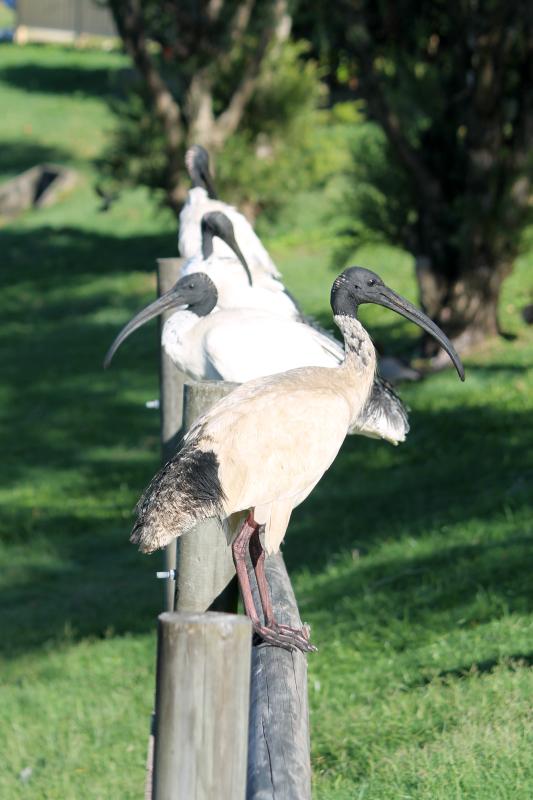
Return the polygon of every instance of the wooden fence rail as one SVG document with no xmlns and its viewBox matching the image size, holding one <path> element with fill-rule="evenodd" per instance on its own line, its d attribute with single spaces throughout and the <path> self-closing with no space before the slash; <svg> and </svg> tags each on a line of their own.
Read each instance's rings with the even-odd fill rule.
<svg viewBox="0 0 533 800">
<path fill-rule="evenodd" d="M 252 668 L 248 749 L 247 800 L 311 800 L 311 775 L 307 675 L 307 659 L 304 653 L 261 644 L 252 648 Z M 294 627 L 301 627 L 301 622 L 293 590 L 281 552 L 266 558 L 265 568 L 277 621 Z M 254 598 L 257 606 L 259 600 L 257 588 L 254 588 Z"/>
</svg>

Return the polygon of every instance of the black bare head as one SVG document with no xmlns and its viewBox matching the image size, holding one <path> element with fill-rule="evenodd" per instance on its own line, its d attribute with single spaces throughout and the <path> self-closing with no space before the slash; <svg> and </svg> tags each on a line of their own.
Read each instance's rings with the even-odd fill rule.
<svg viewBox="0 0 533 800">
<path fill-rule="evenodd" d="M 241 263 L 246 273 L 250 287 L 252 284 L 252 277 L 247 263 L 239 247 L 235 238 L 233 224 L 227 215 L 220 211 L 215 211 L 204 214 L 201 221 L 202 241 L 202 250 L 203 258 L 206 259 L 213 254 L 213 238 L 216 236 L 223 240 L 233 251 Z"/>
<path fill-rule="evenodd" d="M 207 274 L 199 272 L 182 278 L 168 291 L 133 317 L 120 332 L 114 341 L 106 355 L 104 362 L 104 368 L 108 367 L 115 353 L 125 339 L 134 331 L 150 320 L 163 313 L 177 307 L 191 311 L 199 317 L 208 315 L 215 307 L 218 299 L 216 287 Z"/>
<path fill-rule="evenodd" d="M 203 188 L 208 192 L 208 196 L 215 200 L 217 196 L 210 170 L 208 150 L 199 145 L 193 145 L 186 151 L 185 158 L 185 164 L 194 188 Z"/>
<path fill-rule="evenodd" d="M 464 369 L 460 359 L 452 344 L 440 328 L 424 313 L 404 298 L 385 285 L 382 279 L 373 271 L 359 267 L 349 267 L 334 280 L 331 295 L 331 305 L 335 316 L 347 316 L 356 317 L 359 305 L 366 303 L 374 303 L 393 310 L 421 327 L 434 338 L 448 353 L 461 379 L 464 380 Z"/>
</svg>

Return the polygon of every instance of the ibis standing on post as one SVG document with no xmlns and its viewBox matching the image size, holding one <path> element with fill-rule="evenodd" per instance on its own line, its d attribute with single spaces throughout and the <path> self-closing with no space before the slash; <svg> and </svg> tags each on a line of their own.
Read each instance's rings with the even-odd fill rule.
<svg viewBox="0 0 533 800">
<path fill-rule="evenodd" d="M 295 300 L 287 290 L 281 280 L 276 279 L 260 280 L 253 278 L 251 269 L 240 248 L 235 236 L 234 226 L 227 215 L 219 211 L 205 213 L 200 222 L 202 250 L 200 254 L 188 259 L 181 269 L 182 278 L 202 270 L 214 281 L 219 292 L 222 288 L 227 299 L 231 296 L 231 304 L 233 308 L 260 308 L 287 318 L 308 322 Z M 232 253 L 231 257 L 219 253 L 215 245 L 219 241 L 224 243 Z"/>
<path fill-rule="evenodd" d="M 378 275 L 366 269 L 353 267 L 344 271 L 332 284 L 331 303 L 335 320 L 344 337 L 345 359 L 337 368 L 303 367 L 245 383 L 215 405 L 192 426 L 178 452 L 155 476 L 137 506 L 137 519 L 130 538 L 144 553 L 152 552 L 190 530 L 203 519 L 216 516 L 226 523 L 237 574 L 246 611 L 257 634 L 269 643 L 290 649 L 313 650 L 306 628 L 296 629 L 278 624 L 274 615 L 264 567 L 265 555 L 277 551 L 285 535 L 292 510 L 308 496 L 335 458 L 345 437 L 365 407 L 374 381 L 376 354 L 369 335 L 357 318 L 358 306 L 367 302 L 385 306 L 414 322 L 435 338 L 448 353 L 463 381 L 464 372 L 460 359 L 447 337 L 425 314 L 385 285 Z M 264 620 L 255 606 L 246 567 L 249 552 L 257 580 Z M 259 537 L 264 529 L 264 548 Z"/>
<path fill-rule="evenodd" d="M 180 213 L 179 223 L 179 247 L 180 255 L 187 259 L 201 254 L 202 249 L 201 230 L 201 221 L 205 214 L 211 212 L 222 212 L 230 219 L 235 231 L 235 237 L 249 266 L 256 285 L 264 285 L 268 288 L 273 286 L 280 275 L 273 261 L 245 216 L 234 207 L 218 199 L 209 167 L 209 157 L 207 151 L 199 145 L 194 145 L 186 151 L 185 162 L 192 184 L 185 203 Z M 215 253 L 220 256 L 232 256 L 231 251 L 223 240 L 217 240 L 215 244 Z"/>
</svg>

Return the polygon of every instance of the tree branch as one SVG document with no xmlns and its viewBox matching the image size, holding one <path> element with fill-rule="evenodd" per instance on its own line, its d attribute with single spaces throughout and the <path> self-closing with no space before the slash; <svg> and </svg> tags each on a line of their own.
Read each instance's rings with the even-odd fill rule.
<svg viewBox="0 0 533 800">
<path fill-rule="evenodd" d="M 207 3 L 206 14 L 210 22 L 218 20 L 222 10 L 224 4 L 224 0 L 211 0 Z"/>
<path fill-rule="evenodd" d="M 238 7 L 234 15 L 230 29 L 230 41 L 234 44 L 242 37 L 249 24 L 252 11 L 255 4 L 255 0 L 245 0 Z"/>
<path fill-rule="evenodd" d="M 213 81 L 208 69 L 204 68 L 194 75 L 188 88 L 186 105 L 189 122 L 188 138 L 190 143 L 194 143 L 209 147 L 212 143 L 212 134 L 214 126 L 213 100 L 212 85 Z"/>
<path fill-rule="evenodd" d="M 280 29 L 282 21 L 287 14 L 287 0 L 274 0 L 271 19 L 263 29 L 259 43 L 254 53 L 245 68 L 240 82 L 233 94 L 227 107 L 216 120 L 214 128 L 214 145 L 219 147 L 237 128 L 241 120 L 246 106 L 254 91 L 259 77 L 261 66 L 269 44 L 276 32 Z M 236 30 L 236 34 L 243 33 L 239 26 Z M 253 3 L 248 3 L 251 12 Z M 243 10 L 243 19 L 245 15 Z"/>
<path fill-rule="evenodd" d="M 182 145 L 184 136 L 180 108 L 157 68 L 150 54 L 145 33 L 145 25 L 142 12 L 142 3 L 137 0 L 109 0 L 109 6 L 112 12 L 117 28 L 126 48 L 142 77 L 151 97 L 155 113 L 161 122 L 165 133 L 165 139 L 168 162 L 167 185 L 167 198 L 172 206 L 175 200 L 179 203 L 179 177 L 182 165 Z"/>
</svg>

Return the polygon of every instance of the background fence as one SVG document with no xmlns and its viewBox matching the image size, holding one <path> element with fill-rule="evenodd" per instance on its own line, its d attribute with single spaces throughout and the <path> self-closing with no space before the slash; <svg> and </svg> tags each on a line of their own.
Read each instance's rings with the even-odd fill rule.
<svg viewBox="0 0 533 800">
<path fill-rule="evenodd" d="M 116 37 L 116 31 L 112 17 L 108 9 L 97 5 L 91 0 L 18 0 L 16 9 L 17 15 L 17 41 L 22 42 L 29 40 L 58 41 L 74 40 L 83 36 Z"/>
</svg>

